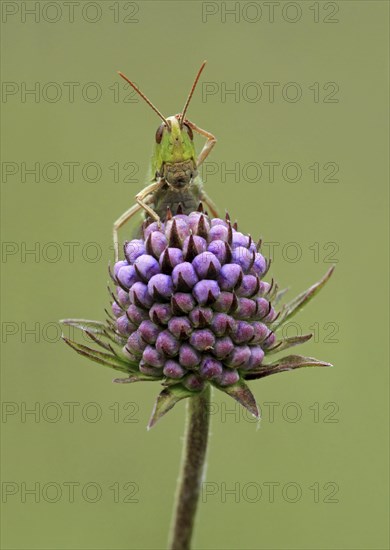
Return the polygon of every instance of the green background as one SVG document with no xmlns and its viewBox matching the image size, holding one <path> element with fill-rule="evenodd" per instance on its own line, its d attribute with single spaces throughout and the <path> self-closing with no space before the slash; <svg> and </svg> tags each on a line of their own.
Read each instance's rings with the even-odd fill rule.
<svg viewBox="0 0 390 550">
<path fill-rule="evenodd" d="M 217 173 L 207 178 L 207 190 L 223 211 L 226 207 L 244 231 L 277 243 L 271 275 L 296 294 L 320 278 L 334 260 L 338 264 L 333 278 L 317 299 L 300 314 L 291 330 L 306 332 L 318 322 L 318 341 L 309 341 L 299 352 L 333 362 L 335 369 L 301 370 L 250 384 L 264 413 L 259 427 L 221 394 L 215 396 L 206 480 L 215 491 L 201 503 L 194 544 L 196 549 L 388 549 L 387 406 L 388 402 L 387 313 L 387 77 L 388 3 L 343 1 L 335 3 L 298 2 L 302 18 L 293 24 L 294 9 L 281 2 L 271 23 L 264 2 L 260 21 L 250 3 L 240 2 L 236 16 L 222 17 L 223 3 L 209 4 L 217 13 L 202 21 L 203 2 L 137 2 L 138 10 L 125 2 L 98 2 L 102 17 L 93 24 L 94 7 L 82 17 L 81 5 L 75 8 L 75 21 L 70 23 L 63 2 L 61 19 L 54 23 L 55 9 L 40 2 L 41 21 L 22 16 L 22 2 L 2 2 L 16 15 L 3 15 L 2 72 L 9 94 L 3 97 L 3 164 L 4 170 L 2 184 L 3 287 L 2 291 L 3 367 L 2 475 L 3 495 L 2 546 L 8 549 L 158 549 L 165 547 L 181 450 L 185 406 L 182 402 L 150 433 L 145 429 L 159 385 L 120 386 L 110 383 L 115 374 L 76 355 L 59 340 L 58 319 L 68 317 L 103 319 L 108 300 L 106 284 L 113 221 L 134 202 L 134 193 L 143 188 L 158 118 L 143 102 L 124 102 L 127 93 L 115 72 L 118 68 L 134 79 L 167 116 L 180 111 L 200 61 L 209 60 L 187 116 L 216 135 L 218 143 L 209 159 Z M 337 182 L 314 181 L 312 164 L 337 163 Z M 303 176 L 295 183 L 285 179 L 280 168 L 290 161 L 299 164 Z M 102 167 L 102 178 L 94 183 L 82 176 L 81 167 L 91 161 Z M 302 98 L 295 102 L 282 98 L 281 89 L 290 81 L 302 88 Z M 81 90 L 89 82 L 97 83 L 103 94 L 97 102 L 84 100 Z M 40 163 L 39 181 L 21 175 L 22 163 Z M 261 181 L 251 181 L 249 162 L 264 166 Z M 126 161 L 140 166 L 134 182 L 123 182 L 131 167 L 123 168 Z M 38 82 L 41 88 L 36 102 L 21 92 Z M 271 183 L 263 163 L 281 163 Z M 279 82 L 274 102 L 269 101 L 266 82 Z M 40 502 L 22 492 L 40 483 Z M 76 82 L 74 102 L 69 102 L 64 82 Z M 63 171 L 58 182 L 55 178 L 46 163 L 59 163 Z M 222 175 L 223 162 L 229 170 L 238 162 L 241 176 Z M 80 162 L 70 183 L 64 162 Z M 324 101 L 334 87 L 322 88 L 331 81 L 337 84 L 336 102 Z M 62 97 L 51 103 L 55 89 L 43 88 L 50 81 L 58 84 Z M 70 502 L 65 483 L 76 482 L 74 502 Z M 238 97 L 222 95 L 223 88 L 238 86 Z M 91 482 L 101 487 L 102 497 L 93 504 L 94 491 Z M 205 98 L 205 83 L 211 83 L 218 92 Z M 270 501 L 267 486 L 276 482 L 274 503 Z M 37 403 L 37 418 L 22 412 Z M 114 181 L 113 163 L 121 165 L 119 181 Z M 273 423 L 266 403 L 277 403 Z M 311 87 L 317 81 L 321 94 L 316 102 Z M 250 101 L 260 84 L 263 94 L 259 101 Z M 69 402 L 76 403 L 73 423 L 69 419 Z M 120 484 L 119 502 L 115 502 L 114 483 Z M 121 240 L 131 236 L 131 227 L 121 232 Z M 69 242 L 76 243 L 73 258 L 69 255 Z M 37 256 L 23 252 L 36 246 Z M 135 487 L 132 502 L 123 502 Z M 102 256 L 94 262 L 97 245 Z M 37 327 L 36 336 L 25 331 Z M 121 90 L 116 103 L 114 89 Z"/>
</svg>

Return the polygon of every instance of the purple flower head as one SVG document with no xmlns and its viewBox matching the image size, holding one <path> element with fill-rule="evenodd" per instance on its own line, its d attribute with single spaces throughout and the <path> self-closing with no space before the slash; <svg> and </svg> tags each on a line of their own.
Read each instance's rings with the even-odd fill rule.
<svg viewBox="0 0 390 550">
<path fill-rule="evenodd" d="M 181 381 L 185 388 L 199 391 L 205 381 L 226 387 L 237 383 L 255 369 L 261 368 L 266 349 L 271 349 L 276 345 L 271 323 L 276 316 L 271 304 L 273 286 L 261 280 L 267 264 L 250 237 L 238 231 L 229 221 L 220 218 L 210 219 L 202 212 L 192 212 L 187 216 L 181 213 L 170 217 L 165 224 L 144 223 L 143 238 L 130 241 L 125 245 L 126 257 L 114 266 L 114 276 L 118 279 L 117 298 L 113 305 L 118 335 L 127 338 L 127 351 L 142 359 L 142 372 L 146 375 L 151 368 L 154 376 L 159 373 L 163 379 Z"/>
<path fill-rule="evenodd" d="M 97 327 L 82 324 L 96 322 L 79 320 L 77 327 L 83 327 L 90 337 L 101 344 L 99 352 L 67 340 L 79 353 L 128 374 L 128 381 L 143 380 L 161 380 L 164 386 L 163 395 L 175 396 L 177 400 L 203 390 L 206 384 L 210 384 L 228 393 L 253 412 L 254 400 L 245 382 L 275 373 L 311 365 L 328 365 L 312 358 L 293 355 L 275 361 L 273 354 L 307 340 L 311 335 L 287 337 L 278 341 L 277 332 L 290 317 L 303 306 L 328 279 L 331 271 L 318 283 L 276 313 L 276 305 L 282 294 L 274 281 L 264 281 L 269 265 L 250 236 L 238 231 L 228 217 L 211 219 L 202 210 L 185 215 L 182 211 L 175 216 L 168 212 L 166 221 L 160 223 L 147 221 L 142 225 L 141 238 L 125 242 L 123 258 L 114 265 L 111 274 L 115 287 L 110 317 L 105 325 Z M 100 342 L 99 338 L 108 339 L 108 343 Z"/>
</svg>

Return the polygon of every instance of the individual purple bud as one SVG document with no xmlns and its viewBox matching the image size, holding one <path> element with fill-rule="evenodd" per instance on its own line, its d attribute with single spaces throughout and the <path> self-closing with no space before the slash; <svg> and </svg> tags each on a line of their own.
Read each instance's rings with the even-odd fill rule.
<svg viewBox="0 0 390 550">
<path fill-rule="evenodd" d="M 264 298 L 257 298 L 255 299 L 256 307 L 256 318 L 262 320 L 266 318 L 271 311 L 271 305 L 269 301 Z"/>
<path fill-rule="evenodd" d="M 230 311 L 231 308 L 235 299 L 234 293 L 222 291 L 215 302 L 212 304 L 212 308 L 216 311 L 221 312 L 226 312 Z"/>
<path fill-rule="evenodd" d="M 273 322 L 276 319 L 277 315 L 272 305 L 269 311 L 269 312 L 263 320 L 264 322 L 269 323 Z"/>
<path fill-rule="evenodd" d="M 233 350 L 234 349 L 234 345 L 230 337 L 226 336 L 225 337 L 217 339 L 213 347 L 213 354 L 216 358 L 221 360 L 228 356 Z"/>
<path fill-rule="evenodd" d="M 112 311 L 115 317 L 119 317 L 123 314 L 123 310 L 118 303 L 114 301 L 112 305 Z"/>
<path fill-rule="evenodd" d="M 158 378 L 161 378 L 163 372 L 161 367 L 159 368 L 154 367 L 147 364 L 146 364 L 144 360 L 142 359 L 139 364 L 139 369 L 141 373 L 150 376 Z"/>
<path fill-rule="evenodd" d="M 168 247 L 159 258 L 159 262 L 161 269 L 163 273 L 171 274 L 174 267 L 182 263 L 183 261 L 183 253 L 181 249 L 178 248 Z"/>
<path fill-rule="evenodd" d="M 149 312 L 149 317 L 155 324 L 159 324 L 166 325 L 171 317 L 172 317 L 172 313 L 170 304 L 160 303 L 154 303 Z"/>
<path fill-rule="evenodd" d="M 252 341 L 251 339 L 251 344 L 255 344 L 263 342 L 265 339 L 270 333 L 271 332 L 267 326 L 263 323 L 256 321 L 252 323 L 252 326 L 254 330 L 254 335 Z"/>
<path fill-rule="evenodd" d="M 207 243 L 205 239 L 197 235 L 191 235 L 185 239 L 183 245 L 183 254 L 185 258 L 189 252 L 195 257 L 196 255 L 200 254 L 205 251 L 206 251 L 207 247 Z"/>
<path fill-rule="evenodd" d="M 147 345 L 143 352 L 142 358 L 146 364 L 155 367 L 163 367 L 165 362 L 165 358 L 163 353 L 162 353 L 153 346 Z"/>
<path fill-rule="evenodd" d="M 158 261 L 152 256 L 148 254 L 144 254 L 139 256 L 134 263 L 134 266 L 137 273 L 143 280 L 147 282 L 154 275 L 160 272 L 160 267 Z"/>
<path fill-rule="evenodd" d="M 212 348 L 215 342 L 215 337 L 213 333 L 208 329 L 198 329 L 191 334 L 189 342 L 196 350 L 200 351 L 204 351 Z"/>
<path fill-rule="evenodd" d="M 210 229 L 210 225 L 207 219 L 203 213 L 199 212 L 193 212 L 188 217 L 188 224 L 190 229 L 194 235 L 198 235 L 202 237 L 207 239 Z"/>
<path fill-rule="evenodd" d="M 201 354 L 189 344 L 182 344 L 179 351 L 179 361 L 182 366 L 189 369 L 192 369 L 199 365 L 201 358 Z"/>
<path fill-rule="evenodd" d="M 226 226 L 220 224 L 216 225 L 215 225 L 210 229 L 209 236 L 210 241 L 214 241 L 216 240 L 227 241 L 228 239 L 228 230 Z"/>
<path fill-rule="evenodd" d="M 160 256 L 167 246 L 167 240 L 165 236 L 161 231 L 155 231 L 150 233 L 147 239 L 146 246 L 148 254 L 152 254 L 155 258 L 159 258 Z"/>
<path fill-rule="evenodd" d="M 139 307 L 144 308 L 148 308 L 152 305 L 153 301 L 152 297 L 149 294 L 147 285 L 141 282 L 136 282 L 131 288 L 129 292 L 130 299 L 131 303 Z"/>
<path fill-rule="evenodd" d="M 260 346 L 250 346 L 250 351 L 251 353 L 249 358 L 245 364 L 241 365 L 240 369 L 249 370 L 255 368 L 261 365 L 262 362 L 264 358 L 264 352 Z"/>
<path fill-rule="evenodd" d="M 172 309 L 175 315 L 180 315 L 188 313 L 195 307 L 195 301 L 192 294 L 187 293 L 183 292 L 179 292 L 174 294 L 171 299 Z"/>
<path fill-rule="evenodd" d="M 233 231 L 232 244 L 233 248 L 235 248 L 239 246 L 242 247 L 248 248 L 249 244 L 249 238 L 242 233 L 237 231 L 235 231 L 234 233 Z"/>
<path fill-rule="evenodd" d="M 139 256 L 145 254 L 145 244 L 143 240 L 139 239 L 135 239 L 130 241 L 125 244 L 125 256 L 129 264 L 133 264 Z"/>
<path fill-rule="evenodd" d="M 198 277 L 192 264 L 188 262 L 184 262 L 174 267 L 172 274 L 172 278 L 174 287 L 180 291 L 186 291 L 191 290 L 198 281 Z"/>
<path fill-rule="evenodd" d="M 125 260 L 120 260 L 114 264 L 113 272 L 115 277 L 117 277 L 120 269 L 123 267 L 128 266 L 128 262 Z"/>
<path fill-rule="evenodd" d="M 176 339 L 183 339 L 189 337 L 193 329 L 191 324 L 188 318 L 184 316 L 178 317 L 172 317 L 168 324 L 168 329 L 173 335 Z"/>
<path fill-rule="evenodd" d="M 124 308 L 127 308 L 130 304 L 129 293 L 118 287 L 117 290 L 117 300 L 118 304 Z"/>
<path fill-rule="evenodd" d="M 262 296 L 263 296 L 270 291 L 271 287 L 271 284 L 265 281 L 261 281 L 260 284 L 259 295 Z"/>
<path fill-rule="evenodd" d="M 204 215 L 200 212 L 191 212 L 188 217 L 188 224 L 190 229 L 195 236 L 196 232 L 198 225 L 200 217 Z"/>
<path fill-rule="evenodd" d="M 139 357 L 130 352 L 129 348 L 126 346 L 124 346 L 121 350 L 121 352 L 125 359 L 130 362 L 137 362 L 139 361 Z"/>
<path fill-rule="evenodd" d="M 220 375 L 215 378 L 215 381 L 219 386 L 224 387 L 232 385 L 238 382 L 240 378 L 240 376 L 237 370 L 225 369 L 223 369 L 223 371 Z"/>
<path fill-rule="evenodd" d="M 139 325 L 140 325 L 143 320 L 148 319 L 149 316 L 147 311 L 133 304 L 131 304 L 127 309 L 127 315 L 131 322 L 132 322 L 138 326 Z"/>
<path fill-rule="evenodd" d="M 130 265 L 126 265 L 126 266 L 121 267 L 118 272 L 117 277 L 118 281 L 120 282 L 122 286 L 128 289 L 136 282 L 139 280 L 139 279 L 135 270 L 134 266 Z"/>
<path fill-rule="evenodd" d="M 233 263 L 231 264 L 227 264 L 223 265 L 221 269 L 219 274 L 218 281 L 221 290 L 233 290 L 237 284 L 240 284 L 240 280 L 243 276 L 241 266 Z"/>
<path fill-rule="evenodd" d="M 194 258 L 192 262 L 193 267 L 194 267 L 199 278 L 216 279 L 221 269 L 221 265 L 219 261 L 213 253 L 209 252 L 203 252 Z"/>
<path fill-rule="evenodd" d="M 241 266 L 242 270 L 246 273 L 251 267 L 253 263 L 253 259 L 254 253 L 246 248 L 242 246 L 237 246 L 233 251 L 233 263 Z"/>
<path fill-rule="evenodd" d="M 159 226 L 158 222 L 151 222 L 145 229 L 144 227 L 143 233 L 145 241 L 146 241 L 150 234 L 157 231 L 158 232 L 162 232 L 160 227 Z"/>
<path fill-rule="evenodd" d="M 191 391 L 200 391 L 204 389 L 205 383 L 198 375 L 194 374 L 190 374 L 184 378 L 183 381 L 183 385 L 188 389 Z"/>
<path fill-rule="evenodd" d="M 220 289 L 218 283 L 213 280 L 201 280 L 194 286 L 193 291 L 193 295 L 200 306 L 213 304 L 218 297 L 220 293 Z"/>
<path fill-rule="evenodd" d="M 235 328 L 231 333 L 231 337 L 235 344 L 240 344 L 247 343 L 253 338 L 254 334 L 254 330 L 251 324 L 244 321 L 237 321 Z"/>
<path fill-rule="evenodd" d="M 227 227 L 227 223 L 224 219 L 220 218 L 213 218 L 211 221 L 211 225 L 212 229 L 214 226 L 219 226 L 221 225 Z"/>
<path fill-rule="evenodd" d="M 165 225 L 165 234 L 169 243 L 173 242 L 171 241 L 175 239 L 175 234 L 179 239 L 181 245 L 186 237 L 190 236 L 190 228 L 187 221 L 184 219 L 179 218 L 175 216 L 175 218 L 167 221 Z M 178 246 L 179 243 L 171 245 L 172 246 Z"/>
<path fill-rule="evenodd" d="M 155 344 L 156 348 L 159 352 L 168 356 L 173 357 L 177 355 L 179 351 L 180 346 L 180 342 L 168 330 L 163 330 L 158 336 Z"/>
<path fill-rule="evenodd" d="M 136 330 L 137 330 L 137 326 L 129 320 L 127 316 L 126 315 L 122 315 L 117 319 L 116 323 L 117 329 L 120 334 L 124 336 L 127 336 Z"/>
<path fill-rule="evenodd" d="M 250 348 L 246 344 L 241 346 L 236 346 L 231 353 L 225 360 L 226 365 L 233 368 L 237 368 L 244 363 L 247 362 L 250 356 Z"/>
<path fill-rule="evenodd" d="M 199 371 L 200 375 L 204 378 L 209 380 L 214 378 L 222 374 L 222 364 L 217 360 L 210 356 L 205 356 L 202 360 Z"/>
<path fill-rule="evenodd" d="M 169 378 L 178 379 L 182 378 L 185 374 L 186 372 L 180 364 L 176 361 L 171 360 L 167 360 L 164 366 L 163 372 L 165 376 Z"/>
<path fill-rule="evenodd" d="M 156 340 L 158 336 L 161 331 L 161 327 L 160 327 L 148 319 L 143 321 L 142 322 L 139 327 L 138 330 L 143 340 L 149 344 L 155 344 Z"/>
<path fill-rule="evenodd" d="M 225 335 L 227 331 L 234 329 L 235 323 L 234 319 L 225 313 L 216 313 L 213 318 L 211 324 L 211 328 L 215 335 L 219 337 Z"/>
<path fill-rule="evenodd" d="M 237 319 L 243 319 L 243 320 L 252 318 L 256 312 L 256 305 L 255 301 L 248 298 L 238 298 L 238 306 L 234 314 Z"/>
<path fill-rule="evenodd" d="M 160 273 L 155 275 L 149 280 L 148 285 L 148 291 L 150 296 L 156 300 L 168 300 L 172 296 L 173 292 L 173 287 L 172 278 L 168 275 Z"/>
<path fill-rule="evenodd" d="M 263 349 L 267 349 L 271 347 L 272 347 L 275 342 L 276 338 L 275 334 L 271 331 L 270 331 L 269 335 L 265 338 L 261 345 Z"/>
<path fill-rule="evenodd" d="M 259 276 L 263 275 L 266 272 L 267 268 L 267 263 L 264 257 L 260 253 L 256 253 L 255 255 L 255 259 L 252 267 L 251 272 L 258 275 Z"/>
<path fill-rule="evenodd" d="M 179 207 L 178 207 L 176 215 L 175 213 L 175 218 L 178 219 L 184 220 L 186 224 L 187 223 L 188 225 L 188 215 L 181 213 L 179 213 L 179 208 L 181 208 L 182 210 L 182 206 L 181 206 Z"/>
<path fill-rule="evenodd" d="M 196 234 L 206 239 L 208 238 L 210 230 L 210 225 L 207 219 L 203 214 L 199 218 L 196 228 L 194 232 Z"/>
<path fill-rule="evenodd" d="M 127 341 L 127 347 L 131 353 L 132 353 L 137 356 L 141 356 L 143 352 L 147 346 L 147 343 L 142 339 L 141 335 L 138 331 L 134 331 L 129 337 Z"/>
<path fill-rule="evenodd" d="M 240 285 L 236 290 L 237 296 L 240 296 L 249 298 L 258 293 L 260 289 L 260 280 L 253 275 L 244 275 L 242 281 Z"/>
<path fill-rule="evenodd" d="M 211 323 L 214 314 L 212 309 L 206 307 L 196 306 L 189 314 L 189 319 L 191 322 L 193 327 L 198 328 L 203 328 Z"/>
<path fill-rule="evenodd" d="M 227 243 L 222 240 L 213 240 L 208 246 L 208 251 L 215 255 L 221 264 L 223 264 L 231 260 L 229 260 L 227 251 L 226 247 L 228 246 Z"/>
</svg>

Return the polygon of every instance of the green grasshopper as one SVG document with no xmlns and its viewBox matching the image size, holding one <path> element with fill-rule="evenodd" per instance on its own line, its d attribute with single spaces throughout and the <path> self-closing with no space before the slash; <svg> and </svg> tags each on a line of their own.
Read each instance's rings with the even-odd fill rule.
<svg viewBox="0 0 390 550">
<path fill-rule="evenodd" d="M 142 190 L 135 196 L 136 204 L 121 215 L 113 225 L 113 236 L 115 255 L 115 261 L 119 259 L 119 245 L 118 230 L 141 209 L 159 223 L 164 220 L 168 209 L 175 213 L 178 208 L 182 213 L 187 214 L 197 209 L 199 202 L 204 202 L 214 216 L 218 217 L 216 206 L 204 191 L 201 179 L 198 173 L 198 168 L 204 161 L 217 141 L 215 137 L 209 132 L 200 128 L 185 117 L 188 107 L 206 61 L 204 61 L 197 74 L 183 109 L 181 113 L 166 118 L 140 90 L 137 86 L 122 73 L 118 71 L 119 75 L 136 91 L 163 121 L 156 131 L 154 152 L 151 163 L 151 183 Z M 197 157 L 193 141 L 193 131 L 208 139 Z"/>
</svg>

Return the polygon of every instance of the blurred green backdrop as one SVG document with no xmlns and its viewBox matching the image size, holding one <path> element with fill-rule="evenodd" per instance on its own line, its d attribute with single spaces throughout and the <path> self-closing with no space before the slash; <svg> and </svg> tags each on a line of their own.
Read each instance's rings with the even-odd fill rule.
<svg viewBox="0 0 390 550">
<path fill-rule="evenodd" d="M 110 383 L 115 374 L 79 357 L 61 342 L 58 318 L 71 317 L 102 319 L 109 300 L 106 290 L 107 264 L 112 261 L 111 230 L 113 221 L 134 202 L 134 194 L 144 186 L 158 118 L 146 105 L 132 97 L 115 72 L 119 68 L 136 81 L 166 115 L 180 111 L 200 61 L 209 60 L 190 108 L 189 118 L 217 135 L 218 143 L 204 169 L 208 191 L 218 205 L 240 221 L 240 229 L 263 238 L 274 260 L 271 272 L 282 286 L 291 286 L 291 297 L 317 280 L 332 263 L 338 263 L 334 278 L 289 328 L 290 334 L 315 330 L 315 338 L 299 351 L 332 362 L 335 368 L 286 373 L 251 385 L 263 411 L 260 427 L 221 395 L 215 395 L 206 484 L 193 547 L 199 549 L 388 549 L 387 407 L 388 403 L 387 310 L 387 158 L 388 2 L 289 2 L 187 2 L 141 1 L 135 2 L 2 2 L 3 144 L 2 203 L 2 343 L 2 483 L 2 548 L 16 549 L 161 549 L 165 547 L 180 456 L 185 406 L 182 402 L 150 433 L 145 428 L 159 385 L 118 386 Z M 122 240 L 132 235 L 129 226 L 121 234 Z"/>
</svg>

